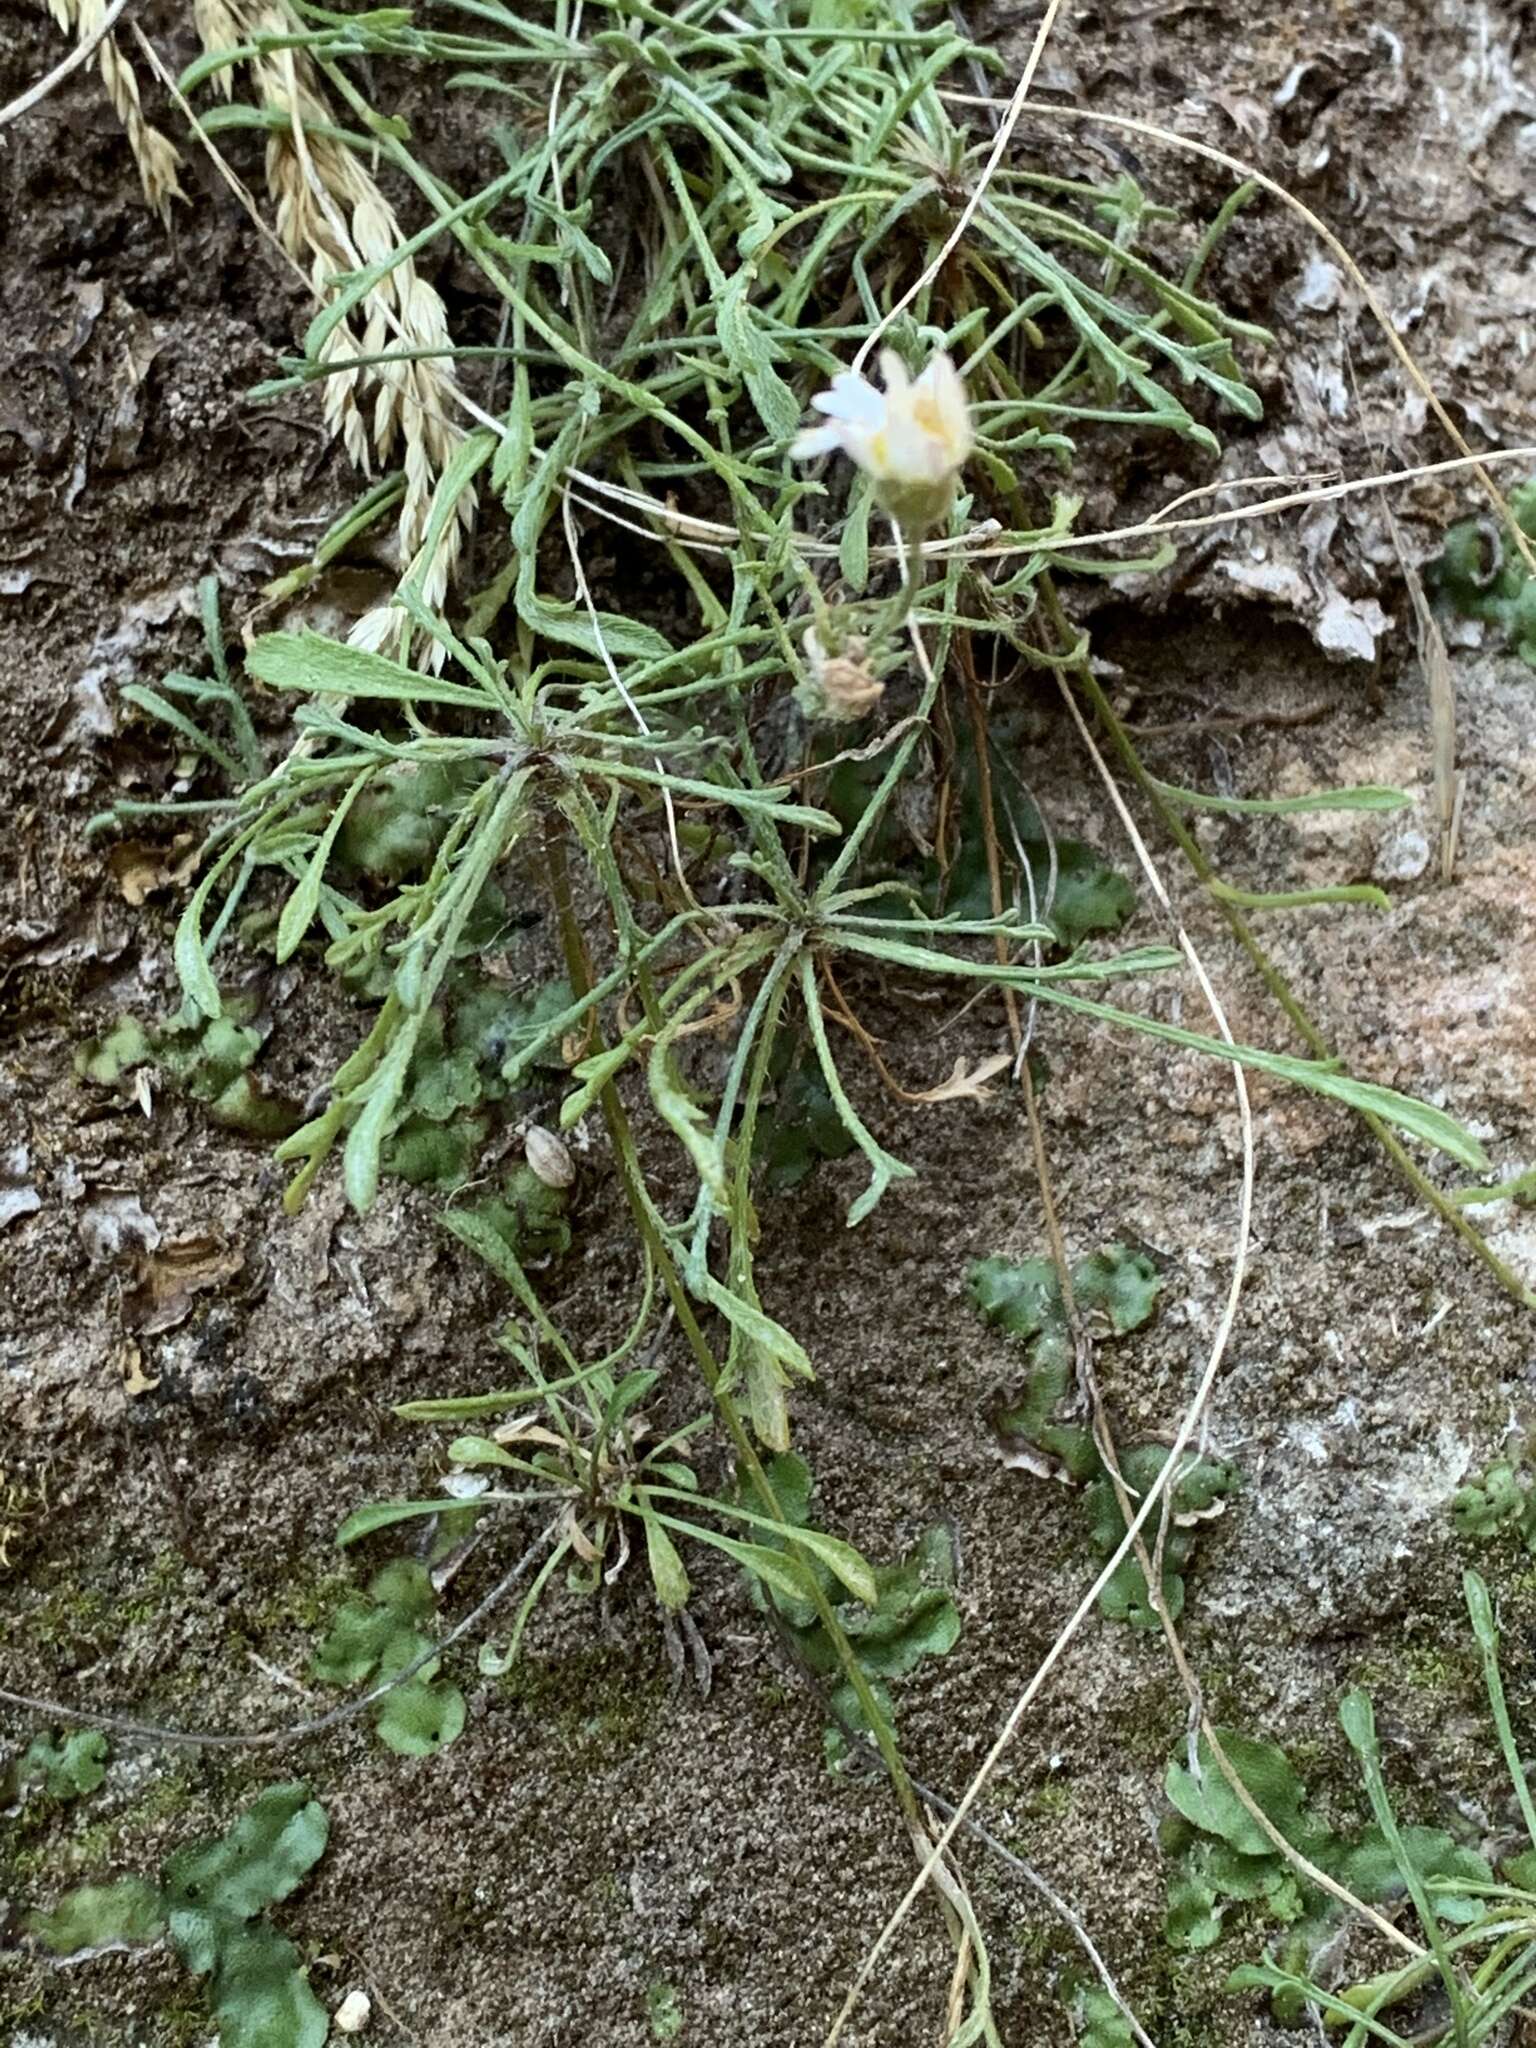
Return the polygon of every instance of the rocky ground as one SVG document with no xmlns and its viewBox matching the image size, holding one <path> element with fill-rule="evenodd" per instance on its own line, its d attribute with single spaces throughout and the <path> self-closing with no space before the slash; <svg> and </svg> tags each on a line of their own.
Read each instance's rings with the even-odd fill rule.
<svg viewBox="0 0 1536 2048">
<path fill-rule="evenodd" d="M 108 1099 L 76 1080 L 76 1048 L 125 1009 L 150 1016 L 172 1002 L 170 943 L 188 846 L 89 839 L 86 819 L 151 777 L 154 737 L 123 708 L 121 686 L 197 659 L 196 580 L 216 572 L 237 623 L 350 494 L 309 405 L 244 406 L 303 313 L 240 210 L 200 161 L 169 237 L 142 207 L 120 131 L 86 73 L 4 134 L 0 188 L 9 359 L 0 373 L 0 729 L 13 851 L 1 906 L 0 1685 L 204 1730 L 274 1726 L 332 1703 L 305 1679 L 310 1651 L 354 1577 L 330 1539 L 351 1507 L 431 1487 L 445 1439 L 392 1418 L 394 1402 L 496 1383 L 499 1293 L 417 1197 L 393 1192 L 360 1224 L 329 1182 L 288 1222 L 267 1145 L 217 1128 L 175 1093 Z M 625 2048 L 658 2039 L 775 2048 L 815 2043 L 913 1866 L 887 1792 L 824 1771 L 820 1713 L 725 1569 L 701 1572 L 695 1616 L 714 1663 L 711 1691 L 675 1685 L 653 1605 L 632 1573 L 607 1602 L 547 1601 L 511 1674 L 492 1682 L 458 1652 L 469 1726 L 443 1758 L 393 1758 L 357 1722 L 302 1750 L 229 1754 L 118 1740 L 99 1793 L 0 1815 L 0 1892 L 19 1910 L 219 1831 L 260 1787 L 302 1773 L 331 1814 L 329 1851 L 282 1919 L 326 2005 L 366 1988 L 380 2040 Z M 1208 1436 L 1244 1484 L 1201 1539 L 1182 1633 L 1216 1720 L 1281 1743 L 1340 1819 L 1361 1812 L 1334 1718 L 1346 1683 L 1371 1684 L 1404 1808 L 1433 1825 L 1494 1826 L 1503 1795 L 1461 1602 L 1450 1498 L 1526 1415 L 1536 1323 L 1417 1201 L 1362 1129 L 1328 1105 L 1259 1083 L 1253 1257 Z M 1268 914 L 1265 941 L 1352 1071 L 1444 1105 L 1482 1137 L 1502 1176 L 1536 1163 L 1536 676 L 1492 644 L 1452 649 L 1466 799 L 1453 879 L 1437 872 L 1427 694 L 1396 554 L 1377 500 L 1216 531 L 1157 582 L 1116 591 L 1095 617 L 1095 654 L 1155 773 L 1181 784 L 1271 795 L 1358 781 L 1408 789 L 1414 813 L 1211 824 L 1203 839 L 1228 879 L 1260 890 L 1375 880 L 1391 904 Z M 847 1233 L 857 1162 L 832 1165 L 765 1213 L 764 1298 L 790 1305 L 820 1377 L 798 1411 L 828 1524 L 885 1558 L 944 1520 L 959 1538 L 961 1642 L 901 1691 L 903 1745 L 927 1781 L 962 1786 L 1095 1566 L 1069 1491 L 1003 1465 L 984 1417 L 1017 1361 L 965 1297 L 969 1260 L 1042 1249 L 1042 1218 L 1017 1109 L 1005 1099 L 880 1114 L 920 1176 Z M 1068 5 L 1040 76 L 1043 95 L 1133 113 L 1262 163 L 1344 234 L 1463 430 L 1483 444 L 1536 439 L 1534 20 L 1529 6 L 1311 1 L 1245 27 L 1212 6 Z M 1270 2022 L 1220 1986 L 1263 1929 L 1190 1958 L 1163 1942 L 1162 1765 L 1182 1740 L 1187 1703 L 1158 1639 L 1095 1620 L 1076 1638 L 981 1804 L 990 1826 L 1049 1876 L 1095 1934 L 1161 2048 L 1267 2041 Z M 1193 1057 L 1052 1018 L 1046 1129 L 1070 1248 L 1133 1243 L 1164 1275 L 1156 1323 L 1102 1355 L 1106 1397 L 1127 1442 L 1171 1431 L 1204 1363 L 1232 1273 L 1240 1155 L 1230 1076 Z M 1333 266 L 1269 203 L 1239 220 L 1212 279 L 1240 312 L 1274 326 L 1265 423 L 1233 446 L 1233 471 L 1385 467 L 1448 453 Z M 165 2048 L 208 2038 L 205 2003 L 168 1954 L 112 1955 L 60 1971 L 17 1941 L 0 1958 L 4 2048 Z M 1005 1869 L 969 1849 L 963 1863 L 991 1943 L 998 2022 L 1008 2044 L 1069 2040 L 1060 1987 L 1072 1943 Z M 562 1322 L 597 1336 L 621 1318 L 634 1276 L 601 1146 L 583 1164 L 575 1249 L 549 1280 Z M 849 2038 L 868 2048 L 939 2039 L 953 1954 L 926 1909 L 898 1937 Z M 1072 732 L 1041 695 L 1026 772 L 1057 826 L 1130 860 Z M 1241 1039 L 1294 1043 L 1217 918 L 1183 887 L 1180 901 Z M 274 1082 L 319 1072 L 333 1023 L 294 977 L 261 986 Z M 42 13 L 4 3 L 0 102 L 53 61 L 62 44 Z M 1152 464 L 1103 481 L 1089 509 L 1104 526 L 1199 479 Z M 1417 488 L 1400 508 L 1411 556 L 1476 501 L 1464 477 Z M 1499 1555 L 1516 1725 L 1529 1709 L 1530 1584 Z M 1154 192 L 1215 208 L 1229 180 L 1121 138 Z M 1499 1256 L 1536 1287 L 1532 1213 L 1507 1203 L 1479 1213 Z M 487 1544 L 448 1589 L 445 1615 L 464 1613 L 502 1567 Z M 902 1048 L 911 1070 L 946 1069 L 967 1028 L 935 1045 L 923 1020 Z M 175 8 L 145 8 L 144 26 L 180 60 L 189 35 Z M 1044 157 L 1089 146 L 1025 118 L 1021 146 Z M 1015 56 L 1026 33 L 1004 10 L 994 39 Z M 0 1758 L 36 1731 L 6 1714 Z"/>
</svg>

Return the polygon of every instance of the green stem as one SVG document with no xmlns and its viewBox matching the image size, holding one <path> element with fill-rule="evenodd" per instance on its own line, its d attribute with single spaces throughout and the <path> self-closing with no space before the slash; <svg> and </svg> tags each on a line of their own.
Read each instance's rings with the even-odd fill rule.
<svg viewBox="0 0 1536 2048">
<path fill-rule="evenodd" d="M 642 1172 L 626 1111 L 611 1080 L 598 1098 L 633 1220 L 662 1280 L 679 1327 L 726 1428 L 739 1462 L 766 1510 L 783 1531 L 787 1548 L 802 1568 L 808 1594 L 870 1727 L 908 1823 L 924 1833 L 922 1817 L 894 1736 L 842 1626 L 815 1573 L 810 1555 L 797 1541 L 734 1401 L 720 1388 L 721 1369 L 700 1326 L 670 1248 L 663 1237 L 642 1194 Z M 591 970 L 575 912 L 562 835 L 555 819 L 547 820 L 544 847 L 549 882 L 568 975 L 573 991 L 580 995 L 591 985 Z M 604 1049 L 602 1028 L 594 1021 L 594 1050 Z"/>
<path fill-rule="evenodd" d="M 900 587 L 893 595 L 873 636 L 876 651 L 905 626 L 912 613 L 924 578 L 925 562 L 921 545 L 922 536 L 909 537 L 893 521 L 893 529 L 902 548 L 902 571 Z"/>
<path fill-rule="evenodd" d="M 1502 1753 L 1530 1840 L 1536 1848 L 1536 1808 L 1512 1728 L 1499 1663 L 1499 1633 L 1488 1588 L 1480 1575 L 1468 1569 L 1463 1575 L 1464 1594 L 1483 1659 L 1485 1684 Z"/>
</svg>

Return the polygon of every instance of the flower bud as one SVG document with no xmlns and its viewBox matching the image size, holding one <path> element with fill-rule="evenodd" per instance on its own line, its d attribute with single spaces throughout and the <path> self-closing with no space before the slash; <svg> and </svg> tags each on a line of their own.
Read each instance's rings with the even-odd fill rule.
<svg viewBox="0 0 1536 2048">
<path fill-rule="evenodd" d="M 572 1185 L 575 1178 L 575 1167 L 569 1150 L 561 1139 L 544 1127 L 535 1124 L 528 1127 L 524 1139 L 527 1163 L 537 1178 L 548 1187 L 562 1189 Z"/>
<path fill-rule="evenodd" d="M 799 693 L 801 705 L 808 715 L 839 723 L 851 722 L 868 713 L 884 694 L 884 682 L 874 675 L 867 663 L 867 643 L 858 635 L 846 635 L 837 653 L 829 653 L 814 626 L 807 628 L 803 644 L 810 673 L 808 686 Z"/>
</svg>

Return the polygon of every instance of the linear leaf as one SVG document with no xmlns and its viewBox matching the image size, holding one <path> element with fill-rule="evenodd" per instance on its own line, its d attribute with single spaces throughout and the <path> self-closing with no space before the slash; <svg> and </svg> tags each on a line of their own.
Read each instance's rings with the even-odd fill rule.
<svg viewBox="0 0 1536 2048">
<path fill-rule="evenodd" d="M 301 694 L 326 694 L 409 703 L 428 702 L 484 710 L 495 708 L 482 689 L 420 672 L 386 656 L 306 630 L 299 633 L 278 632 L 258 637 L 246 652 L 246 670 L 270 687 Z"/>
<path fill-rule="evenodd" d="M 1171 804 L 1180 809 L 1197 809 L 1236 815 L 1286 815 L 1336 811 L 1389 812 L 1411 807 L 1414 800 L 1404 791 L 1384 785 L 1357 785 L 1280 798 L 1240 798 L 1194 791 L 1153 779 L 1156 790 Z"/>
</svg>

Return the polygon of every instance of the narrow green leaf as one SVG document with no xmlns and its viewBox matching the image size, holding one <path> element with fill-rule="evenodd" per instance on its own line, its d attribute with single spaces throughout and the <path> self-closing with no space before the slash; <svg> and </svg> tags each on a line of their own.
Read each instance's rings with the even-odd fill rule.
<svg viewBox="0 0 1536 2048">
<path fill-rule="evenodd" d="M 1532 1797 L 1528 1774 L 1512 1727 L 1499 1662 L 1499 1628 L 1488 1586 L 1479 1574 L 1469 1569 L 1463 1573 L 1463 1589 L 1475 1636 L 1482 1654 L 1485 1684 L 1501 1750 L 1529 1838 L 1536 1849 L 1536 1803 Z"/>
<path fill-rule="evenodd" d="M 601 1363 L 540 1386 L 530 1386 L 459 1398 L 428 1399 L 398 1404 L 391 1410 L 398 1418 L 422 1422 L 449 1422 L 469 1420 L 500 1413 L 519 1406 L 542 1402 L 549 1393 L 565 1392 L 603 1376 L 609 1370 L 605 1363 Z"/>
<path fill-rule="evenodd" d="M 514 591 L 514 603 L 518 616 L 545 639 L 599 658 L 605 653 L 617 660 L 656 661 L 675 652 L 671 645 L 654 627 L 601 609 L 594 617 L 584 605 L 547 598 L 535 589 L 536 556 L 525 556 Z"/>
<path fill-rule="evenodd" d="M 872 482 L 860 473 L 853 485 L 839 546 L 839 566 L 844 580 L 854 593 L 862 593 L 868 584 L 870 543 L 869 530 L 873 498 Z"/>
<path fill-rule="evenodd" d="M 787 1544 L 798 1544 L 815 1555 L 859 1601 L 872 1608 L 879 1603 L 879 1589 L 876 1574 L 856 1549 L 844 1540 L 798 1523 L 781 1524 L 771 1517 L 737 1503 L 716 1501 L 711 1504 L 715 1511 L 771 1533 Z M 673 1489 L 648 1486 L 646 1494 L 669 1498 Z"/>
<path fill-rule="evenodd" d="M 146 712 L 180 734 L 194 750 L 204 753 L 220 767 L 237 787 L 245 780 L 245 772 L 240 763 L 205 730 L 150 686 L 130 683 L 120 691 L 122 700 Z"/>
<path fill-rule="evenodd" d="M 1196 809 L 1235 815 L 1286 815 L 1336 811 L 1388 812 L 1412 807 L 1413 797 L 1398 788 L 1381 785 L 1357 785 L 1281 798 L 1242 798 L 1193 791 L 1152 778 L 1154 788 L 1172 805 L 1181 809 Z"/>
<path fill-rule="evenodd" d="M 479 1436 L 461 1436 L 451 1441 L 447 1454 L 453 1463 L 468 1467 L 491 1465 L 507 1468 L 517 1468 L 520 1462 L 501 1446 L 490 1439 Z"/>
<path fill-rule="evenodd" d="M 642 1515 L 646 1538 L 649 1569 L 658 1598 L 664 1608 L 674 1612 L 681 1609 L 689 1598 L 691 1587 L 680 1553 L 658 1517 L 648 1512 Z"/>
<path fill-rule="evenodd" d="M 213 1019 L 222 1015 L 222 999 L 205 950 L 202 925 L 204 913 L 211 894 L 227 863 L 227 856 L 215 864 L 194 893 L 178 922 L 173 944 L 173 958 L 179 980 L 189 1000 L 203 1016 Z"/>
<path fill-rule="evenodd" d="M 736 1292 L 725 1287 L 706 1269 L 689 1270 L 689 1283 L 691 1288 L 714 1307 L 748 1339 L 759 1344 L 795 1375 L 811 1381 L 816 1377 L 811 1362 L 801 1345 L 780 1325 L 754 1304 L 747 1302 Z"/>
<path fill-rule="evenodd" d="M 444 1496 L 427 1500 L 369 1504 L 352 1511 L 339 1527 L 335 1540 L 337 1547 L 345 1548 L 379 1530 L 405 1520 L 449 1511 L 465 1505 L 474 1506 L 475 1502 L 463 1503 L 451 1497 Z"/>
<path fill-rule="evenodd" d="M 712 987 L 702 990 L 655 1039 L 647 1066 L 648 1091 L 658 1112 L 685 1149 L 699 1181 L 722 1210 L 727 1198 L 725 1163 L 722 1145 L 700 1105 L 678 1081 L 671 1062 L 669 1037 L 694 1012 L 713 999 L 716 992 Z"/>
<path fill-rule="evenodd" d="M 372 1081 L 370 1093 L 347 1138 L 343 1156 L 343 1182 L 348 1201 L 359 1216 L 367 1213 L 376 1198 L 381 1168 L 382 1145 L 392 1125 L 403 1091 L 420 1026 L 420 1012 L 404 1021 Z"/>
<path fill-rule="evenodd" d="M 492 458 L 501 442 L 499 433 L 486 429 L 479 429 L 468 434 L 461 440 L 434 486 L 427 524 L 415 556 L 416 562 L 430 563 L 448 526 L 459 518 L 460 500 L 479 472 Z M 413 595 L 419 598 L 422 575 L 412 575 L 410 586 Z"/>
<path fill-rule="evenodd" d="M 551 443 L 540 453 L 520 500 L 506 504 L 511 521 L 510 536 L 513 548 L 524 561 L 535 552 L 551 499 L 568 466 L 577 460 L 585 434 L 601 408 L 600 394 L 590 386 L 577 383 L 565 387 L 572 401 Z"/>
<path fill-rule="evenodd" d="M 1460 2009 L 1460 1985 L 1446 1949 L 1443 1928 L 1429 1898 L 1423 1876 L 1400 1831 L 1390 1803 L 1382 1767 L 1372 1701 L 1368 1693 L 1357 1687 L 1347 1692 L 1339 1706 L 1339 1719 L 1347 1738 L 1359 1758 L 1367 1794 L 1374 1818 L 1413 1904 L 1426 1940 L 1433 1953 L 1453 2011 Z"/>
<path fill-rule="evenodd" d="M 1207 885 L 1212 894 L 1220 900 L 1245 909 L 1291 909 L 1341 903 L 1361 903 L 1380 910 L 1391 910 L 1391 901 L 1380 887 L 1370 884 L 1356 884 L 1329 886 L 1294 891 L 1260 892 L 1245 890 L 1212 878 Z"/>
<path fill-rule="evenodd" d="M 772 352 L 747 296 L 756 274 L 752 265 L 744 265 L 728 282 L 716 306 L 716 332 L 726 359 L 746 384 L 755 407 L 771 439 L 785 441 L 795 433 L 802 413 L 799 401 L 773 365 Z"/>
<path fill-rule="evenodd" d="M 409 703 L 435 703 L 485 711 L 493 706 L 485 691 L 411 669 L 395 659 L 307 630 L 297 633 L 278 632 L 257 637 L 246 652 L 246 671 L 271 687 L 306 695 L 326 694 Z"/>
<path fill-rule="evenodd" d="M 1491 1171 L 1481 1144 L 1447 1113 L 1380 1085 L 1355 1080 L 1326 1064 L 1225 1041 L 1068 993 L 1046 972 L 991 965 L 885 939 L 871 940 L 851 931 L 843 938 L 844 947 L 918 968 L 1030 991 L 1042 1000 L 1073 1012 L 1285 1079 L 1388 1123 L 1478 1172 Z M 1078 963 L 1070 963 L 1068 973 L 1083 972 Z"/>
<path fill-rule="evenodd" d="M 719 1550 L 744 1569 L 794 1602 L 803 1602 L 806 1596 L 806 1582 L 793 1563 L 783 1552 L 727 1536 L 718 1531 L 660 1514 L 656 1518 L 669 1529 Z"/>
<path fill-rule="evenodd" d="M 849 1228 L 855 1227 L 869 1215 L 893 1182 L 917 1178 L 914 1169 L 885 1151 L 869 1132 L 847 1096 L 834 1061 L 817 992 L 813 959 L 808 951 L 800 955 L 800 979 L 814 1047 L 827 1088 L 843 1125 L 871 1166 L 871 1180 L 862 1194 L 850 1206 L 846 1218 Z"/>
<path fill-rule="evenodd" d="M 376 771 L 366 767 L 349 786 L 333 813 L 305 868 L 304 874 L 284 905 L 279 920 L 275 946 L 275 958 L 279 964 L 285 963 L 298 948 L 317 913 L 324 877 L 336 839 L 354 802 Z"/>
<path fill-rule="evenodd" d="M 1233 1971 L 1226 1982 L 1230 1990 L 1260 1989 L 1292 1992 L 1302 2005 L 1315 2004 L 1331 2018 L 1364 2030 L 1374 2038 L 1388 2044 L 1388 2048 L 1408 2048 L 1403 2037 L 1374 2018 L 1362 2013 L 1352 2004 L 1308 1980 L 1270 1965 L 1245 1964 Z"/>
<path fill-rule="evenodd" d="M 857 1600 L 872 1609 L 878 1605 L 879 1591 L 875 1573 L 850 1543 L 816 1530 L 801 1527 L 793 1532 L 792 1540 L 810 1551 L 825 1564 Z"/>
<path fill-rule="evenodd" d="M 524 381 L 508 415 L 507 423 L 493 458 L 491 477 L 491 489 L 495 496 L 514 505 L 519 501 L 526 486 L 528 467 L 534 445 L 532 418 Z"/>
</svg>

